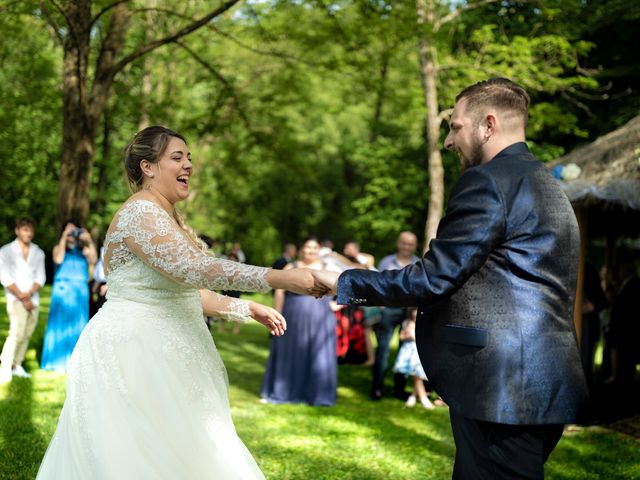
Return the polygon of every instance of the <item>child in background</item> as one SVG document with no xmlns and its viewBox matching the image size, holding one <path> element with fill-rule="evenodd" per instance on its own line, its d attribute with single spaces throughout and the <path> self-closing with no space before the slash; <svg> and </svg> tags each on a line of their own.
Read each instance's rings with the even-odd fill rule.
<svg viewBox="0 0 640 480">
<path fill-rule="evenodd" d="M 423 408 L 431 410 L 434 406 L 428 397 L 423 381 L 428 380 L 420 361 L 415 340 L 415 332 L 416 318 L 414 309 L 411 318 L 408 318 L 403 322 L 399 337 L 401 344 L 393 370 L 395 373 L 399 373 L 413 377 L 413 391 L 406 401 L 406 406 L 410 408 L 415 406 L 418 398 Z"/>
</svg>

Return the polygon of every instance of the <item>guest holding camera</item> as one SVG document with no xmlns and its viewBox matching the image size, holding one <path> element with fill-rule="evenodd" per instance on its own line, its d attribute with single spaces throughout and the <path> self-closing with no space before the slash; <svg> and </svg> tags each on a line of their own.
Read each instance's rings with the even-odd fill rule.
<svg viewBox="0 0 640 480">
<path fill-rule="evenodd" d="M 97 257 L 96 248 L 90 234 L 75 221 L 67 221 L 64 226 L 59 240 L 53 250 L 53 258 L 55 269 L 49 315 L 45 333 L 41 364 L 41 369 L 65 372 L 68 360 L 82 331 L 89 319 L 89 268 L 96 263 Z"/>
</svg>

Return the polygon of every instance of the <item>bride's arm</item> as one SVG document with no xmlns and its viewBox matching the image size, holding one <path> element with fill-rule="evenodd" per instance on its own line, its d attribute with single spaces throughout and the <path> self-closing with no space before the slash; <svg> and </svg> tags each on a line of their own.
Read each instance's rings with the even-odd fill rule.
<svg viewBox="0 0 640 480">
<path fill-rule="evenodd" d="M 118 214 L 116 231 L 130 250 L 144 262 L 159 272 L 176 281 L 199 289 L 267 292 L 272 288 L 286 289 L 299 293 L 309 293 L 313 286 L 313 278 L 310 272 L 303 269 L 283 271 L 243 264 L 227 260 L 211 257 L 198 247 L 166 212 L 152 202 L 139 200 L 128 203 Z"/>
<path fill-rule="evenodd" d="M 314 287 L 314 278 L 310 269 L 304 268 L 294 268 L 286 270 L 281 270 L 269 269 L 264 277 L 272 289 L 277 289 L 286 290 L 305 295 L 311 295 Z"/>
<path fill-rule="evenodd" d="M 269 331 L 272 335 L 279 336 L 283 334 L 286 329 L 286 322 L 283 316 L 279 312 L 274 309 L 255 302 L 246 301 L 221 295 L 209 290 L 200 290 L 200 296 L 204 314 L 210 316 L 216 316 L 235 321 L 246 321 L 247 317 L 251 318 L 266 326 Z"/>
</svg>

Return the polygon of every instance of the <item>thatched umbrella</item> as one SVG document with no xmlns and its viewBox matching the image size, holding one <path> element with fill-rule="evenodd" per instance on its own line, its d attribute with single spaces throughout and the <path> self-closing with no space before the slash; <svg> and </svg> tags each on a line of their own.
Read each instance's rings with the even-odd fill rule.
<svg viewBox="0 0 640 480">
<path fill-rule="evenodd" d="M 640 114 L 620 128 L 601 137 L 589 144 L 578 148 L 551 163 L 554 171 L 562 176 L 564 171 L 568 170 L 566 174 L 571 178 L 572 165 L 579 167 L 579 175 L 575 178 L 563 182 L 564 189 L 574 205 L 587 207 L 595 204 L 604 209 L 620 206 L 624 210 L 640 210 Z"/>
<path fill-rule="evenodd" d="M 568 154 L 553 161 L 550 165 L 555 176 L 561 179 L 564 190 L 574 206 L 581 228 L 581 258 L 574 320 L 579 338 L 581 334 L 582 306 L 582 291 L 586 243 L 588 238 L 605 237 L 607 245 L 605 259 L 606 264 L 609 268 L 614 261 L 616 239 L 622 237 L 637 239 L 640 235 L 640 114 L 620 128 L 601 137 L 587 145 L 577 148 Z"/>
</svg>

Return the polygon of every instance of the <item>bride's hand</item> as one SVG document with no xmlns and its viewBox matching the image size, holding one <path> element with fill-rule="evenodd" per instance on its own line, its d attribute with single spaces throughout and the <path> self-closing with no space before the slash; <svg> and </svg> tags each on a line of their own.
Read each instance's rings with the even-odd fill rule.
<svg viewBox="0 0 640 480">
<path fill-rule="evenodd" d="M 258 322 L 266 326 L 270 333 L 275 336 L 279 336 L 283 335 L 286 329 L 286 320 L 277 310 L 255 302 L 249 302 L 250 317 Z"/>
<path fill-rule="evenodd" d="M 310 269 L 302 268 L 289 268 L 291 269 L 277 270 L 269 270 L 266 275 L 266 280 L 273 289 L 278 289 L 287 290 L 296 293 L 306 295 L 312 295 L 314 291 L 314 279 Z"/>
</svg>

